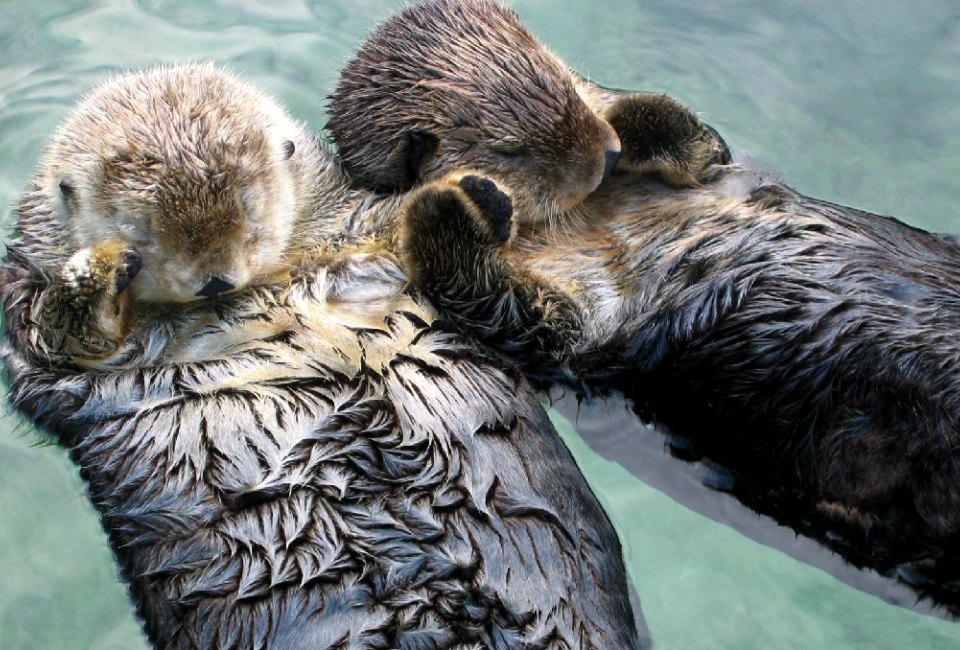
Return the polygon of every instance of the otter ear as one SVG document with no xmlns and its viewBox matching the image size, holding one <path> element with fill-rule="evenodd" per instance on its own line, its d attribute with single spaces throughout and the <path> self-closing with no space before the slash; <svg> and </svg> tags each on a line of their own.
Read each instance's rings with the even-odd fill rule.
<svg viewBox="0 0 960 650">
<path fill-rule="evenodd" d="M 407 176 L 406 183 L 407 187 L 413 187 L 420 179 L 423 166 L 435 152 L 439 143 L 439 139 L 431 133 L 421 130 L 412 130 L 407 133 L 407 139 L 405 151 L 405 169 Z"/>
<path fill-rule="evenodd" d="M 61 180 L 59 183 L 59 188 L 62 196 L 65 200 L 69 200 L 74 196 L 75 192 L 75 187 L 67 180 Z"/>
<path fill-rule="evenodd" d="M 296 149 L 294 142 L 289 140 L 284 142 L 282 146 L 285 160 L 290 159 L 294 153 Z"/>
</svg>

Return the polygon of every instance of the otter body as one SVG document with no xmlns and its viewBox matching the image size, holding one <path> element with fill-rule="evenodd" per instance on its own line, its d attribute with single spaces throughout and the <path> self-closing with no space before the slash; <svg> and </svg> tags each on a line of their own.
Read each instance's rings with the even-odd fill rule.
<svg viewBox="0 0 960 650">
<path fill-rule="evenodd" d="M 127 337 L 114 370 L 78 373 L 34 367 L 9 346 L 3 351 L 15 406 L 61 437 L 81 470 L 153 644 L 162 648 L 353 648 L 456 647 L 473 642 L 491 648 L 551 647 L 561 642 L 576 648 L 638 647 L 616 535 L 520 374 L 470 340 L 430 327 L 434 314 L 428 305 L 402 293 L 406 280 L 391 256 L 358 253 L 310 262 L 310 272 L 278 286 L 252 288 L 215 306 L 198 305 L 171 317 L 146 320 Z M 20 284 L 7 294 L 8 304 L 19 295 Z"/>
<path fill-rule="evenodd" d="M 99 238 L 81 239 L 69 225 L 80 212 L 64 211 L 62 182 L 37 182 L 16 210 L 21 239 L 10 246 L 2 269 L 6 338 L 0 354 L 11 380 L 11 403 L 67 445 L 87 484 L 151 642 L 158 648 L 531 648 L 635 648 L 641 645 L 628 601 L 624 570 L 615 533 L 522 376 L 501 358 L 465 337 L 434 327 L 435 311 L 425 300 L 406 291 L 408 281 L 380 238 L 335 238 L 331 233 L 362 229 L 377 219 L 368 211 L 393 204 L 351 192 L 333 160 L 303 132 L 294 132 L 293 150 L 281 139 L 271 164 L 301 164 L 316 182 L 293 192 L 293 205 L 313 206 L 298 213 L 275 213 L 289 228 L 275 260 L 266 255 L 243 283 L 207 299 L 150 301 L 151 292 L 137 292 L 137 278 L 167 258 L 140 253 L 123 228 L 104 219 Z M 175 189 L 161 196 L 183 202 L 166 216 L 152 197 L 104 187 L 98 173 L 109 165 L 91 163 L 89 175 L 74 174 L 75 187 L 103 191 L 110 205 L 135 204 L 158 212 L 142 223 L 148 237 L 174 241 L 212 226 L 204 219 L 227 219 L 224 247 L 250 245 L 248 226 L 254 221 L 242 175 L 224 179 L 221 209 L 206 211 L 190 204 L 193 173 L 208 159 L 186 155 L 220 143 L 201 134 L 194 139 L 169 136 L 164 154 L 147 171 Z M 161 88 L 190 67 L 143 72 L 111 87 L 121 100 L 130 82 Z M 84 335 L 123 315 L 122 334 L 108 341 Z M 182 94 L 157 92 L 145 96 L 169 109 L 183 108 Z M 115 139 L 136 149 L 139 138 L 156 133 L 150 124 Z M 61 305 L 87 320 L 66 331 Z M 256 135 L 274 134 L 254 114 L 247 125 Z M 214 69 L 197 67 L 197 74 L 219 74 Z"/>
<path fill-rule="evenodd" d="M 463 188 L 425 189 L 406 218 L 405 261 L 414 281 L 466 331 L 522 360 L 534 377 L 623 393 L 634 400 L 638 412 L 695 443 L 695 453 L 720 462 L 734 473 L 733 491 L 750 505 L 823 540 L 853 562 L 886 571 L 901 567 L 900 576 L 960 614 L 960 567 L 955 545 L 960 535 L 960 375 L 956 372 L 960 351 L 960 249 L 953 240 L 911 228 L 897 221 L 804 197 L 778 184 L 742 189 L 751 179 L 749 172 L 734 171 L 711 187 L 679 193 L 630 176 L 615 177 L 586 202 L 583 220 L 562 230 L 498 237 L 507 227 L 472 205 Z"/>
<path fill-rule="evenodd" d="M 520 360 L 535 378 L 569 383 L 593 391 L 615 390 L 632 397 L 640 414 L 695 442 L 694 452 L 724 463 L 734 474 L 733 490 L 750 505 L 824 541 L 855 563 L 893 571 L 960 614 L 960 470 L 956 467 L 960 434 L 960 346 L 955 339 L 960 323 L 960 250 L 952 240 L 913 229 L 897 221 L 803 197 L 780 185 L 763 186 L 749 170 L 731 169 L 724 141 L 671 100 L 617 93 L 581 83 L 577 91 L 591 107 L 616 127 L 626 161 L 583 204 L 545 219 L 525 216 L 528 176 L 491 164 L 483 154 L 446 157 L 429 175 L 448 174 L 446 184 L 422 189 L 403 218 L 401 250 L 410 276 L 461 328 Z M 538 71 L 513 74 L 449 76 L 451 85 L 475 84 L 516 99 L 514 105 L 550 105 Z M 401 16 L 422 41 L 446 34 L 424 28 L 443 1 L 422 3 Z M 508 47 L 482 9 L 492 3 L 471 0 L 470 30 Z M 425 117 L 440 112 L 432 94 L 411 84 L 402 97 Z M 350 75 L 343 82 L 367 101 L 382 91 L 375 78 Z M 363 136 L 368 147 L 387 140 L 397 124 L 379 119 Z M 493 105 L 478 121 L 522 125 Z M 423 131 L 451 138 L 441 118 L 416 124 Z M 377 31 L 347 71 L 366 60 L 364 53 L 380 44 Z M 523 54 L 535 46 L 518 38 L 511 47 Z M 509 201 L 485 176 L 522 199 Z M 435 75 L 438 66 L 423 59 L 423 74 Z M 347 133 L 334 112 L 332 132 Z M 410 50 L 406 42 L 389 41 L 402 53 Z M 498 67 L 492 57 L 475 66 Z M 663 186 L 654 177 L 688 189 Z"/>
</svg>

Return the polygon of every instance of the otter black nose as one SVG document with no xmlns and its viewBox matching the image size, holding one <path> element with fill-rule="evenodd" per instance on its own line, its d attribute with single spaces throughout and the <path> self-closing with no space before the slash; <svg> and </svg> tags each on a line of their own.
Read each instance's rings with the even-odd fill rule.
<svg viewBox="0 0 960 650">
<path fill-rule="evenodd" d="M 195 294 L 196 295 L 208 298 L 212 298 L 222 293 L 230 290 L 234 288 L 234 285 L 214 275 L 206 284 L 202 289 Z"/>
<path fill-rule="evenodd" d="M 603 175 L 603 180 L 606 180 L 610 175 L 620 159 L 621 154 L 621 150 L 613 150 L 611 151 L 607 151 L 605 155 L 605 165 Z"/>
</svg>

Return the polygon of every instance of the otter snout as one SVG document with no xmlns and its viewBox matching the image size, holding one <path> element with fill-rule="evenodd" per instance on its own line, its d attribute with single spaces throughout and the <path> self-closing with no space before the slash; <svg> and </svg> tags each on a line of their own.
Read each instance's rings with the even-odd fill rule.
<svg viewBox="0 0 960 650">
<path fill-rule="evenodd" d="M 608 150 L 605 155 L 605 164 L 601 182 L 605 181 L 611 174 L 619 161 L 621 154 L 621 149 L 615 150 Z"/>
<path fill-rule="evenodd" d="M 235 285 L 217 276 L 213 276 L 208 281 L 195 295 L 199 297 L 213 298 L 220 294 L 231 290 L 235 288 Z"/>
</svg>

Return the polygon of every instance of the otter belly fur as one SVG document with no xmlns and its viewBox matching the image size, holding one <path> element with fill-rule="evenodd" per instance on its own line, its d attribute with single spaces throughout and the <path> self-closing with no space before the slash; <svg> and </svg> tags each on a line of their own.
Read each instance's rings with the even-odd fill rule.
<svg viewBox="0 0 960 650">
<path fill-rule="evenodd" d="M 616 127 L 626 161 L 577 209 L 530 218 L 526 199 L 513 203 L 483 176 L 523 199 L 530 175 L 493 164 L 485 154 L 448 155 L 443 138 L 458 139 L 442 112 L 429 121 L 436 97 L 411 83 L 402 96 L 407 105 L 420 104 L 416 131 L 437 133 L 438 141 L 425 164 L 430 178 L 447 173 L 446 182 L 422 189 L 402 221 L 401 251 L 410 276 L 461 328 L 520 360 L 535 377 L 621 392 L 634 399 L 638 411 L 697 443 L 698 451 L 728 466 L 735 476 L 734 491 L 750 505 L 823 540 L 853 562 L 898 574 L 960 614 L 960 470 L 957 466 L 960 437 L 960 342 L 960 249 L 952 241 L 882 217 L 804 197 L 778 184 L 763 186 L 749 170 L 731 168 L 723 140 L 669 97 L 614 93 L 583 83 L 580 95 Z M 405 56 L 417 49 L 408 39 L 430 43 L 449 35 L 432 21 L 448 0 L 432 0 L 409 9 L 373 35 L 340 81 L 367 105 L 379 105 L 378 76 L 355 74 L 385 42 Z M 517 105 L 551 106 L 541 71 L 523 72 L 516 65 L 501 74 L 461 78 L 460 72 L 501 65 L 491 56 L 448 76 L 477 96 L 497 92 Z M 367 120 L 372 129 L 359 135 L 334 111 L 330 128 L 351 151 L 399 136 L 383 131 L 410 127 L 399 120 Z M 483 0 L 468 0 L 467 22 L 473 39 L 510 40 L 489 15 L 497 5 Z M 477 123 L 500 123 L 505 110 L 497 104 L 485 104 Z M 654 175 L 671 182 L 693 175 L 690 189 L 673 189 L 651 180 Z M 444 75 L 432 60 L 421 60 L 420 68 L 440 85 Z M 527 56 L 540 45 L 516 37 L 514 56 Z M 544 134 L 514 132 L 517 141 Z M 504 120 L 523 129 L 524 121 Z"/>
<path fill-rule="evenodd" d="M 21 239 L 10 245 L 1 271 L 7 334 L 0 355 L 10 378 L 10 400 L 26 415 L 59 437 L 80 469 L 152 643 L 159 648 L 640 648 L 627 594 L 626 578 L 615 532 L 522 376 L 498 355 L 433 325 L 435 311 L 425 300 L 407 291 L 408 279 L 377 237 L 333 244 L 329 233 L 347 227 L 374 203 L 358 199 L 362 209 L 344 216 L 347 192 L 333 162 L 325 162 L 312 204 L 319 211 L 296 220 L 280 265 L 214 300 L 155 303 L 134 300 L 135 267 L 121 229 L 102 231 L 111 246 L 71 238 L 60 202 L 75 189 L 37 182 L 16 210 Z M 123 304 L 123 334 L 103 344 L 66 333 L 47 337 L 44 327 L 66 327 L 54 307 L 85 305 L 73 315 L 114 318 Z M 51 293 L 67 291 L 73 302 L 49 301 Z M 247 213 L 227 215 L 232 224 L 247 223 Z M 153 81 L 168 73 L 160 69 L 143 74 Z M 276 161 L 290 159 L 281 141 Z M 168 181 L 181 173 L 171 164 Z M 154 99 L 177 102 L 169 93 Z"/>
</svg>

